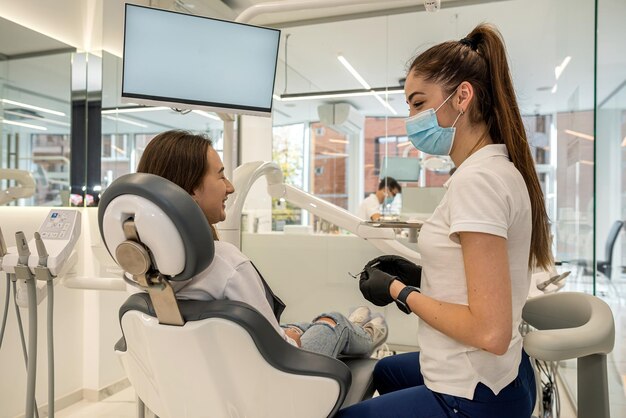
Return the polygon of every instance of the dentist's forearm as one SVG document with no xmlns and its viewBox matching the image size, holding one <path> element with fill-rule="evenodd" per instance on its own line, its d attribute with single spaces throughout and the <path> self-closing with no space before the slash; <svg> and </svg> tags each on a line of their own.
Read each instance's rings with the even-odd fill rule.
<svg viewBox="0 0 626 418">
<path fill-rule="evenodd" d="M 492 353 L 500 355 L 506 352 L 512 337 L 512 317 L 508 320 L 509 326 L 498 329 L 488 317 L 482 318 L 475 315 L 467 305 L 456 304 L 439 301 L 417 292 L 411 292 L 407 299 L 407 303 L 413 312 L 431 326 L 446 335 L 462 343 L 485 350 Z M 390 293 L 394 300 L 405 286 L 402 282 L 395 280 L 390 287 Z M 492 315 L 507 315 L 511 316 L 511 312 L 499 312 L 498 306 L 494 305 Z"/>
</svg>

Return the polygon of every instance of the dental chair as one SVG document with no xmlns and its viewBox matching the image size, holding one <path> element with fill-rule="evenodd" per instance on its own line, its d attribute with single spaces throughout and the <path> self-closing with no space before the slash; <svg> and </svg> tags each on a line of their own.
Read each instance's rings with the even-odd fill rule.
<svg viewBox="0 0 626 418">
<path fill-rule="evenodd" d="M 608 381 L 607 374 L 607 354 L 613 350 L 615 337 L 615 325 L 610 307 L 598 297 L 582 293 L 564 292 L 543 295 L 528 300 L 523 308 L 522 317 L 528 324 L 536 329 L 525 335 L 523 346 L 529 357 L 545 361 L 558 361 L 577 358 L 577 401 L 579 418 L 610 418 Z"/>
<path fill-rule="evenodd" d="M 356 358 L 343 361 L 297 348 L 286 342 L 260 313 L 245 303 L 226 300 L 205 301 L 177 300 L 171 283 L 187 281 L 210 265 L 214 255 L 213 237 L 208 223 L 200 208 L 185 191 L 167 180 L 151 174 L 137 173 L 120 177 L 103 193 L 99 207 L 98 220 L 102 238 L 109 252 L 125 272 L 125 279 L 147 290 L 131 295 L 119 310 L 119 317 L 123 336 L 114 348 L 140 400 L 148 409 L 161 418 L 202 417 L 221 417 L 316 418 L 333 416 L 337 410 L 373 395 L 372 372 L 376 361 L 368 358 Z"/>
</svg>

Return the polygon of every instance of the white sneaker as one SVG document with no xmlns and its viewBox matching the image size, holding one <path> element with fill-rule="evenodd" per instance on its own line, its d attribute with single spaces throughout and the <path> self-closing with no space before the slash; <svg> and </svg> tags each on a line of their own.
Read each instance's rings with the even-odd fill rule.
<svg viewBox="0 0 626 418">
<path fill-rule="evenodd" d="M 386 322 L 384 318 L 381 314 L 374 314 L 373 318 L 369 321 L 363 325 L 364 330 L 369 333 L 372 337 L 374 347 L 377 347 L 385 342 L 388 336 L 388 328 Z"/>
<path fill-rule="evenodd" d="M 349 314 L 348 319 L 351 322 L 357 325 L 363 326 L 366 323 L 372 319 L 372 314 L 368 306 L 360 306 L 356 308 Z"/>
</svg>

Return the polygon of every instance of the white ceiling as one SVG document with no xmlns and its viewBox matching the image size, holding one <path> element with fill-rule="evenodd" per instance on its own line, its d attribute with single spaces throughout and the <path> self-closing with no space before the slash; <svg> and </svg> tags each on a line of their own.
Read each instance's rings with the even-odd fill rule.
<svg viewBox="0 0 626 418">
<path fill-rule="evenodd" d="M 250 23 L 279 27 L 282 31 L 275 91 L 276 95 L 323 91 L 359 89 L 360 85 L 337 60 L 337 54 L 342 53 L 372 87 L 394 87 L 405 74 L 406 65 L 415 54 L 438 42 L 461 38 L 480 22 L 494 23 L 500 29 L 506 42 L 520 107 L 524 114 L 593 109 L 594 67 L 594 0 L 443 0 L 443 9 L 437 13 L 425 13 L 421 0 L 382 0 L 368 5 L 335 7 L 310 11 L 260 15 Z M 263 2 L 259 0 L 140 0 L 132 2 L 225 19 L 233 19 L 248 6 Z M 626 79 L 622 72 L 612 69 L 626 67 L 626 56 L 612 52 L 623 48 L 623 38 L 601 31 L 600 53 L 607 58 L 607 68 L 599 66 L 603 74 L 598 83 L 598 103 Z M 102 43 L 106 49 L 114 53 L 121 51 L 123 23 L 123 0 L 107 0 L 103 5 Z M 9 55 L 40 50 L 49 41 L 26 33 L 24 29 L 0 22 L 0 52 Z M 331 101 L 310 100 L 298 102 L 274 101 L 274 124 L 286 124 L 317 119 L 317 105 Z M 112 62 L 104 68 L 104 88 L 105 104 L 117 101 L 120 63 L 111 55 Z M 364 114 L 372 116 L 394 116 L 372 97 L 335 100 L 347 101 Z M 600 20 L 609 28 L 619 28 L 620 13 L 625 11 L 622 0 L 606 0 L 614 9 L 606 9 Z M 403 95 L 391 95 L 388 99 L 399 117 L 407 114 Z M 558 81 L 557 93 L 549 92 L 556 83 L 554 70 L 567 55 L 572 60 Z M 56 94 L 53 88 L 47 88 L 49 95 L 60 94 L 60 100 L 68 100 L 64 85 Z M 21 83 L 32 86 L 37 83 L 19 77 Z M 173 115 L 171 123 L 177 123 L 180 115 Z"/>
<path fill-rule="evenodd" d="M 70 45 L 51 38 L 38 32 L 32 30 L 6 19 L 0 17 L 0 54 L 9 58 L 31 54 L 35 54 L 43 51 L 73 49 Z"/>
<path fill-rule="evenodd" d="M 288 28 L 284 29 L 283 37 L 289 34 L 287 54 L 282 46 L 276 92 L 285 93 L 354 89 L 361 87 L 336 59 L 337 54 L 342 53 L 372 87 L 397 86 L 399 80 L 405 76 L 406 67 L 411 58 L 428 47 L 443 41 L 462 38 L 476 25 L 482 22 L 491 22 L 499 27 L 507 44 L 513 76 L 521 109 L 526 114 L 593 108 L 593 19 L 593 2 L 565 0 L 512 0 L 445 9 L 435 14 L 419 11 L 395 15 Z M 290 119 L 305 119 L 316 113 L 317 102 L 300 102 L 294 107 L 286 107 L 294 103 L 277 102 L 276 109 L 290 116 L 276 115 L 278 123 L 289 123 Z M 347 100 L 367 115 L 387 116 L 385 108 L 372 97 Z M 561 77 L 555 95 L 550 90 L 556 82 L 554 70 L 567 55 L 573 58 Z M 408 113 L 403 95 L 391 96 L 391 104 L 399 115 L 404 116 Z M 285 58 L 288 64 L 286 85 L 284 66 Z"/>
</svg>

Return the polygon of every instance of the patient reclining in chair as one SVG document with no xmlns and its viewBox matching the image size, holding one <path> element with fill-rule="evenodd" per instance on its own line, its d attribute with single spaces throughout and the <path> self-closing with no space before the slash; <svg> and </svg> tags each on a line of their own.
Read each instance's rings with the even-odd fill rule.
<svg viewBox="0 0 626 418">
<path fill-rule="evenodd" d="M 190 280 L 173 284 L 178 299 L 203 300 L 227 299 L 244 302 L 261 313 L 287 342 L 307 350 L 334 357 L 339 355 L 352 356 L 367 356 L 386 340 L 388 332 L 386 323 L 381 314 L 372 314 L 367 307 L 358 307 L 347 317 L 337 312 L 322 313 L 310 322 L 280 325 L 278 321 L 285 305 L 273 293 L 251 261 L 232 244 L 218 241 L 214 227 L 215 255 L 210 266 Z M 219 156 L 207 137 L 183 131 L 167 131 L 158 135 L 147 144 L 136 171 L 160 176 L 176 184 L 190 194 L 200 207 L 211 226 L 226 219 L 225 203 L 229 195 L 234 192 L 233 186 L 224 174 L 224 168 Z"/>
</svg>

